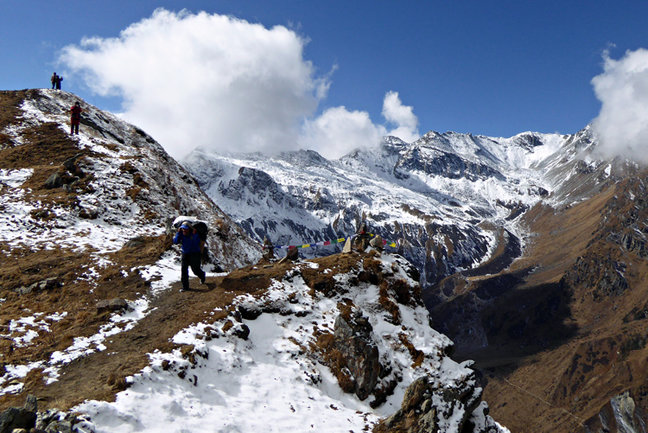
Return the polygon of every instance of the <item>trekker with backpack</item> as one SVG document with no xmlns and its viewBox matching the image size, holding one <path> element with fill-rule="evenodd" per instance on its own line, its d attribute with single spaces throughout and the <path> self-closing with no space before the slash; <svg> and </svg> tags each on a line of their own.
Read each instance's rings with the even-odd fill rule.
<svg viewBox="0 0 648 433">
<path fill-rule="evenodd" d="M 206 274 L 201 268 L 201 259 L 202 253 L 205 243 L 201 238 L 196 229 L 185 222 L 179 228 L 173 240 L 174 245 L 180 243 L 182 249 L 181 272 L 182 291 L 189 291 L 189 281 L 188 268 L 191 267 L 193 274 L 200 278 L 201 284 L 205 283 Z"/>
</svg>

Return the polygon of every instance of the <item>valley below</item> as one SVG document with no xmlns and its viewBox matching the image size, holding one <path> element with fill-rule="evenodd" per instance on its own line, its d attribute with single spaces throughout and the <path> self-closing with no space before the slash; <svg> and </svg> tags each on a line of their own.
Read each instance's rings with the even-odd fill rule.
<svg viewBox="0 0 648 433">
<path fill-rule="evenodd" d="M 434 326 L 449 336 L 456 344 L 456 360 L 473 359 L 485 380 L 485 398 L 490 404 L 491 414 L 514 432 L 562 432 L 641 431 L 646 421 L 648 383 L 645 368 L 648 356 L 646 326 L 648 290 L 645 254 L 646 211 L 644 198 L 646 173 L 641 171 L 621 181 L 602 184 L 595 195 L 576 204 L 560 208 L 538 205 L 525 214 L 524 220 L 533 235 L 523 254 L 506 269 L 498 273 L 478 276 L 455 274 L 440 284 L 439 290 L 452 293 L 444 302 L 431 307 Z M 616 429 L 624 423 L 636 430 Z"/>
</svg>

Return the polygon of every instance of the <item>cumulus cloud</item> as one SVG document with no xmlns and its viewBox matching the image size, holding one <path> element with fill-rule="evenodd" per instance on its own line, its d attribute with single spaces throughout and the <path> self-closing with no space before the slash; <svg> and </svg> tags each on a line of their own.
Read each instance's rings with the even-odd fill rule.
<svg viewBox="0 0 648 433">
<path fill-rule="evenodd" d="M 118 96 L 123 100 L 122 117 L 144 129 L 160 142 L 172 156 L 180 159 L 199 146 L 219 152 L 233 151 L 270 153 L 301 148 L 315 149 L 328 158 L 336 158 L 355 148 L 376 145 L 388 130 L 383 126 L 374 124 L 365 111 L 350 111 L 343 107 L 328 108 L 316 117 L 320 104 L 326 97 L 335 68 L 322 77 L 316 77 L 314 65 L 302 57 L 306 40 L 283 25 L 269 28 L 229 16 L 201 12 L 196 14 L 158 9 L 151 16 L 131 25 L 114 38 L 84 38 L 79 45 L 65 47 L 59 59 L 72 73 L 80 75 L 91 91 L 104 96 Z M 387 92 L 382 112 L 388 122 L 395 125 L 394 133 L 407 141 L 416 135 L 417 120 L 410 107 L 403 106 L 396 92 Z"/>
<path fill-rule="evenodd" d="M 382 114 L 388 122 L 396 126 L 396 128 L 390 131 L 389 134 L 398 137 L 407 142 L 412 142 L 420 137 L 418 130 L 418 119 L 413 112 L 413 107 L 409 106 L 404 106 L 400 100 L 398 92 L 390 91 L 385 95 L 383 105 Z"/>
<path fill-rule="evenodd" d="M 389 124 L 394 125 L 394 129 L 388 130 L 385 126 L 373 123 L 367 111 L 350 111 L 343 107 L 328 108 L 320 116 L 313 120 L 305 123 L 301 141 L 304 147 L 313 148 L 325 157 L 331 159 L 340 157 L 355 149 L 362 148 L 366 149 L 378 146 L 385 135 L 392 135 L 398 137 L 407 142 L 412 142 L 420 137 L 417 130 L 418 120 L 413 113 L 413 107 L 403 105 L 397 92 L 389 91 L 385 96 L 383 103 L 382 115 Z"/>
<path fill-rule="evenodd" d="M 128 27 L 116 38 L 85 38 L 79 46 L 69 46 L 64 49 L 60 60 L 74 71 L 82 73 L 88 86 L 100 95 L 117 95 L 123 98 L 125 119 L 145 129 L 160 141 L 176 158 L 198 145 L 224 150 L 267 151 L 279 146 L 285 149 L 295 145 L 302 118 L 313 113 L 328 84 L 315 78 L 312 64 L 304 60 L 302 54 L 305 41 L 292 31 L 280 26 L 267 29 L 260 25 L 218 14 L 175 12 L 159 9 L 150 17 Z"/>
<path fill-rule="evenodd" d="M 315 149 L 326 158 L 331 159 L 340 157 L 357 148 L 365 148 L 377 146 L 381 141 L 386 131 L 384 127 L 376 125 L 372 122 L 368 113 L 364 111 L 350 111 L 343 107 L 334 107 L 326 110 L 318 117 L 312 121 L 308 121 L 304 126 L 304 133 L 301 140 L 305 147 Z"/>
<path fill-rule="evenodd" d="M 603 73 L 593 78 L 592 83 L 597 97 L 602 103 L 599 115 L 592 123 L 593 130 L 600 142 L 598 151 L 605 157 L 623 156 L 641 162 L 648 163 L 648 154 L 645 150 L 648 146 L 648 49 L 639 49 L 635 51 L 627 51 L 621 59 L 615 60 L 610 57 L 608 52 L 604 53 L 604 69 Z"/>
</svg>

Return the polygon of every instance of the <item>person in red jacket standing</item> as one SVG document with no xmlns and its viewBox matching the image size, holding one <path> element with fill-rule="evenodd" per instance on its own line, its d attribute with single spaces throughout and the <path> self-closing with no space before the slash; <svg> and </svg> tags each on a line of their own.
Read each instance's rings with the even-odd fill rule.
<svg viewBox="0 0 648 433">
<path fill-rule="evenodd" d="M 78 101 L 71 107 L 71 127 L 70 134 L 79 134 L 79 127 L 82 109 Z"/>
</svg>

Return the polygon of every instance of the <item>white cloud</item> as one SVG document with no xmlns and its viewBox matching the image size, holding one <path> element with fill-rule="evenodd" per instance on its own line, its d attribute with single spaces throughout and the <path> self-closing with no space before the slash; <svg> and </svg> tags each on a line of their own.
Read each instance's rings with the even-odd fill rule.
<svg viewBox="0 0 648 433">
<path fill-rule="evenodd" d="M 128 27 L 116 38 L 107 39 L 95 38 L 83 40 L 80 46 L 67 46 L 60 59 L 73 71 L 84 74 L 85 81 L 93 91 L 103 95 L 120 95 L 124 101 L 124 118 L 141 127 L 158 139 L 173 156 L 180 157 L 198 145 L 221 150 L 260 151 L 281 150 L 295 146 L 302 119 L 314 112 L 321 97 L 325 96 L 328 82 L 314 78 L 313 66 L 302 57 L 305 41 L 287 28 L 279 26 L 267 29 L 260 25 L 222 15 L 178 13 L 157 9 L 152 16 Z"/>
<path fill-rule="evenodd" d="M 402 105 L 398 93 L 390 90 L 384 97 L 382 114 L 389 123 L 395 125 L 395 129 L 389 130 L 384 126 L 372 122 L 368 113 L 364 111 L 350 111 L 343 107 L 329 108 L 320 116 L 314 120 L 305 123 L 304 132 L 301 140 L 305 147 L 313 148 L 327 158 L 332 159 L 338 158 L 358 148 L 371 148 L 379 145 L 385 135 L 397 136 L 407 142 L 412 142 L 420 137 L 417 129 L 418 119 L 413 113 L 412 107 Z"/>
<path fill-rule="evenodd" d="M 312 121 L 306 122 L 302 139 L 304 146 L 317 150 L 320 154 L 329 159 L 334 159 L 342 156 L 356 149 L 377 146 L 381 141 L 386 132 L 385 128 L 372 122 L 368 113 L 364 111 L 350 111 L 343 107 L 328 108 L 323 114 Z"/>
<path fill-rule="evenodd" d="M 306 40 L 283 26 L 269 28 L 232 17 L 206 13 L 172 12 L 158 8 L 151 17 L 131 25 L 114 38 L 85 38 L 78 46 L 72 45 L 63 49 L 60 60 L 72 73 L 80 74 L 92 91 L 100 95 L 121 97 L 123 101 L 123 118 L 144 129 L 160 142 L 171 155 L 180 159 L 199 146 L 218 152 L 234 151 L 271 153 L 303 147 L 314 149 L 329 158 L 336 158 L 356 148 L 377 145 L 388 130 L 383 126 L 374 124 L 365 111 L 349 111 L 344 107 L 327 108 L 320 117 L 314 117 L 320 103 L 326 97 L 336 66 L 324 77 L 316 77 L 312 63 L 302 58 Z M 388 122 L 397 127 L 389 133 L 407 141 L 418 138 L 417 121 L 411 107 L 403 106 L 396 92 L 387 92 L 382 112 Z"/>
<path fill-rule="evenodd" d="M 418 119 L 413 112 L 413 107 L 402 105 L 398 92 L 390 91 L 385 95 L 383 105 L 382 114 L 388 122 L 396 125 L 396 128 L 390 131 L 389 135 L 396 136 L 407 142 L 412 142 L 420 137 L 418 130 Z"/>
<path fill-rule="evenodd" d="M 648 143 L 648 49 L 639 49 L 635 51 L 627 51 L 621 60 L 610 59 L 608 51 L 604 53 L 604 72 L 591 80 L 597 97 L 602 103 L 601 110 L 597 118 L 592 122 L 592 128 L 600 141 L 599 152 L 605 157 L 623 156 L 641 162 L 648 163 L 648 154 L 646 150 Z"/>
</svg>

